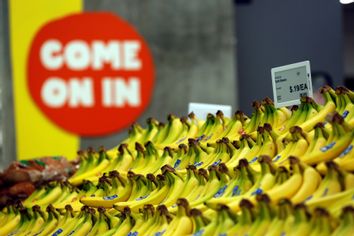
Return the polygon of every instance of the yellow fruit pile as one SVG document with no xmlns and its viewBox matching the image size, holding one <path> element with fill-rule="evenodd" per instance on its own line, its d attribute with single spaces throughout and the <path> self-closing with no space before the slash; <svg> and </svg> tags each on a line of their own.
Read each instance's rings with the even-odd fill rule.
<svg viewBox="0 0 354 236">
<path fill-rule="evenodd" d="M 52 182 L 38 189 L 24 202 L 10 205 L 0 213 L 0 236 L 15 233 L 28 235 L 216 235 L 354 235 L 354 150 L 354 93 L 343 87 L 336 88 L 324 87 L 321 91 L 326 101 L 324 105 L 316 104 L 310 97 L 301 98 L 301 104 L 290 109 L 284 108 L 276 109 L 269 98 L 253 103 L 254 112 L 250 118 L 238 110 L 232 118 L 223 117 L 222 111 L 209 115 L 205 121 L 197 119 L 192 113 L 186 119 L 169 115 L 167 125 L 152 118 L 147 120 L 147 129 L 135 124 L 131 127 L 128 138 L 116 148 L 107 151 L 102 148 L 97 152 L 91 149 L 79 152 L 80 168 L 67 182 Z"/>
</svg>

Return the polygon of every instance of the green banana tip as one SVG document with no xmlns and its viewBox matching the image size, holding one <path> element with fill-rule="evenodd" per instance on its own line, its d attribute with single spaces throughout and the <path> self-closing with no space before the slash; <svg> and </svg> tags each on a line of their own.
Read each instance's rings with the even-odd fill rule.
<svg viewBox="0 0 354 236">
<path fill-rule="evenodd" d="M 168 113 L 167 119 L 170 123 L 171 122 L 175 119 L 177 118 L 174 114 L 170 113 L 169 115 Z"/>
<path fill-rule="evenodd" d="M 224 113 L 220 110 L 219 109 L 216 113 L 216 116 L 220 118 L 223 118 L 224 117 Z"/>
<path fill-rule="evenodd" d="M 186 124 L 188 120 L 188 117 L 182 116 L 180 119 L 181 123 Z"/>
<path fill-rule="evenodd" d="M 262 163 L 266 162 L 267 163 L 271 163 L 272 161 L 271 157 L 267 155 L 260 155 L 258 158 L 258 162 Z"/>
<path fill-rule="evenodd" d="M 263 105 L 270 105 L 270 106 L 274 105 L 273 100 L 271 98 L 267 97 L 265 97 L 262 102 L 265 104 Z"/>
<path fill-rule="evenodd" d="M 224 204 L 218 203 L 216 209 L 218 211 L 229 211 L 230 208 L 228 206 Z"/>
<path fill-rule="evenodd" d="M 292 204 L 291 200 L 290 200 L 287 198 L 281 198 L 278 203 L 279 206 L 288 205 L 292 206 Z"/>
<path fill-rule="evenodd" d="M 106 148 L 104 146 L 100 146 L 99 149 L 99 153 L 101 153 L 106 152 Z"/>
<path fill-rule="evenodd" d="M 298 126 L 292 126 L 289 130 L 290 133 L 293 134 L 297 133 L 302 132 L 302 128 Z"/>
<path fill-rule="evenodd" d="M 256 110 L 260 109 L 261 105 L 262 104 L 258 101 L 253 101 L 252 103 L 252 107 Z"/>
<path fill-rule="evenodd" d="M 256 195 L 256 200 L 259 202 L 263 202 L 267 204 L 269 204 L 271 201 L 270 197 L 266 194 L 258 194 L 260 195 Z"/>
<path fill-rule="evenodd" d="M 318 128 L 324 128 L 324 123 L 322 122 L 318 122 L 314 127 L 315 129 Z"/>
<path fill-rule="evenodd" d="M 250 200 L 246 199 L 242 199 L 239 204 L 240 208 L 245 208 L 252 209 L 254 206 L 252 202 Z"/>
<path fill-rule="evenodd" d="M 257 131 L 259 134 L 263 134 L 265 130 L 263 126 L 258 126 Z"/>
<path fill-rule="evenodd" d="M 293 156 L 289 156 L 288 158 L 290 163 L 290 165 L 295 165 L 300 163 L 300 161 L 297 157 Z"/>
<path fill-rule="evenodd" d="M 138 142 L 137 143 L 136 141 L 135 146 L 136 151 L 140 152 L 144 152 L 144 148 L 143 145 Z"/>
<path fill-rule="evenodd" d="M 176 172 L 174 168 L 168 164 L 167 164 L 161 167 L 162 174 L 163 173 L 170 172 L 175 173 Z"/>
<path fill-rule="evenodd" d="M 117 170 L 113 170 L 108 173 L 108 174 L 110 178 L 120 177 L 120 175 L 118 171 Z"/>
<path fill-rule="evenodd" d="M 121 155 L 123 155 L 125 151 L 126 149 L 127 151 L 128 145 L 129 144 L 123 143 L 119 145 L 118 150 Z"/>
<path fill-rule="evenodd" d="M 202 215 L 202 213 L 199 209 L 193 208 L 192 208 L 189 213 L 192 217 L 197 217 Z"/>
<path fill-rule="evenodd" d="M 189 113 L 188 116 L 190 119 L 195 119 L 196 117 L 194 112 L 193 111 Z"/>
<path fill-rule="evenodd" d="M 321 216 L 330 217 L 330 214 L 328 210 L 322 207 L 316 207 L 314 210 L 314 215 L 317 216 Z"/>
<path fill-rule="evenodd" d="M 199 175 L 203 177 L 204 177 L 207 181 L 209 177 L 208 174 L 207 170 L 203 169 L 205 168 L 202 168 L 198 169 L 198 173 L 197 171 L 198 175 Z"/>
<path fill-rule="evenodd" d="M 272 131 L 272 127 L 271 124 L 267 123 L 264 123 L 263 128 L 267 131 L 269 132 Z"/>
<path fill-rule="evenodd" d="M 191 164 L 187 166 L 186 169 L 189 170 L 195 171 L 197 168 L 195 165 L 191 165 Z"/>
<path fill-rule="evenodd" d="M 352 214 L 354 217 L 354 207 L 350 205 L 343 207 L 342 210 L 341 217 L 342 219 L 344 215 L 348 214 Z"/>
<path fill-rule="evenodd" d="M 293 105 L 290 109 L 291 112 L 294 112 L 299 109 L 299 106 L 297 105 Z"/>
<path fill-rule="evenodd" d="M 219 163 L 218 167 L 218 171 L 221 173 L 228 173 L 229 172 L 228 168 L 225 163 Z"/>
<path fill-rule="evenodd" d="M 100 207 L 97 208 L 97 211 L 102 214 L 106 212 L 106 209 L 105 208 L 100 206 Z"/>
<path fill-rule="evenodd" d="M 332 123 L 336 123 L 343 124 L 344 122 L 344 118 L 337 112 L 335 112 L 332 117 Z"/>
<path fill-rule="evenodd" d="M 320 93 L 322 94 L 330 91 L 331 90 L 333 89 L 329 86 L 328 85 L 324 85 L 324 86 L 320 88 Z"/>
<path fill-rule="evenodd" d="M 187 209 L 188 207 L 189 209 L 189 203 L 187 199 L 183 198 L 178 198 L 176 203 L 178 207 L 183 207 Z"/>
<path fill-rule="evenodd" d="M 95 153 L 95 151 L 93 147 L 88 147 L 87 149 L 87 153 L 91 154 Z"/>
<path fill-rule="evenodd" d="M 243 158 L 241 159 L 240 159 L 238 164 L 239 168 L 244 168 L 249 166 L 249 164 L 247 160 L 248 159 Z"/>
</svg>

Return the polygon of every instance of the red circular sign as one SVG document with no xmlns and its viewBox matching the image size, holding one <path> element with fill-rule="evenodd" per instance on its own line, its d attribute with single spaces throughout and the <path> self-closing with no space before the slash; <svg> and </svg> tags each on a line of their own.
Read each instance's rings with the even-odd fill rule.
<svg viewBox="0 0 354 236">
<path fill-rule="evenodd" d="M 28 87 L 31 95 L 35 102 L 45 115 L 58 125 L 68 131 L 84 136 L 96 136 L 111 133 L 128 126 L 138 118 L 150 102 L 154 81 L 154 69 L 152 57 L 148 47 L 144 40 L 131 25 L 119 17 L 109 13 L 85 13 L 72 15 L 50 22 L 42 27 L 36 35 L 32 43 L 27 63 Z"/>
</svg>

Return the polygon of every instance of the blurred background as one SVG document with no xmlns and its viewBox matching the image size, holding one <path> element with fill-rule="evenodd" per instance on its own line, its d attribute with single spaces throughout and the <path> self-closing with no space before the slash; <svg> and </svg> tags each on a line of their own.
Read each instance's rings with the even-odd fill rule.
<svg viewBox="0 0 354 236">
<path fill-rule="evenodd" d="M 273 97 L 270 68 L 306 60 L 310 61 L 314 91 L 326 84 L 333 86 L 343 85 L 354 89 L 354 3 L 344 4 L 337 0 L 297 0 L 227 0 L 223 1 L 205 0 L 181 0 L 177 1 L 157 0 L 146 1 L 132 0 L 104 0 L 100 1 L 84 0 L 77 2 L 72 11 L 54 14 L 53 19 L 70 13 L 105 11 L 118 15 L 130 23 L 145 39 L 152 53 L 156 72 L 155 85 L 149 106 L 137 121 L 144 126 L 147 118 L 152 117 L 165 122 L 169 113 L 179 116 L 187 116 L 188 102 L 196 102 L 231 105 L 234 112 L 239 109 L 250 115 L 252 111 L 251 102 L 266 97 Z M 96 148 L 102 145 L 111 148 L 118 144 L 127 134 L 127 128 L 116 132 L 94 137 L 82 137 L 74 134 L 75 143 L 70 150 L 63 151 L 63 146 L 55 137 L 55 132 L 45 134 L 46 139 L 36 137 L 36 132 L 31 132 L 27 127 L 35 127 L 37 120 L 30 120 L 20 107 L 25 106 L 16 96 L 18 83 L 14 82 L 18 73 L 25 73 L 18 66 L 14 51 L 33 37 L 16 33 L 27 27 L 26 22 L 43 16 L 35 12 L 54 8 L 58 12 L 68 4 L 65 0 L 55 4 L 42 1 L 32 3 L 27 8 L 23 5 L 25 1 L 12 1 L 0 0 L 0 91 L 1 95 L 0 112 L 0 170 L 14 159 L 24 159 L 48 155 L 65 155 L 72 159 L 75 155 L 75 150 L 92 146 Z M 44 148 L 46 143 L 57 142 L 49 149 Z M 24 50 L 24 59 L 29 52 Z"/>
</svg>

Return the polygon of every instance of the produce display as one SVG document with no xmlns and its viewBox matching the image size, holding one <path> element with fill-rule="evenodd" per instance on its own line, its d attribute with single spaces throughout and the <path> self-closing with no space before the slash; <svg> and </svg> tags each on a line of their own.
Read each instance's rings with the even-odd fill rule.
<svg viewBox="0 0 354 236">
<path fill-rule="evenodd" d="M 164 124 L 153 118 L 148 119 L 146 129 L 135 123 L 131 128 L 128 138 L 115 148 L 108 150 L 102 148 L 96 151 L 91 148 L 77 153 L 81 163 L 75 174 L 66 181 L 52 181 L 36 189 L 27 199 L 10 203 L 0 212 L 0 235 L 127 235 L 131 236 L 146 235 L 194 235 L 198 236 L 221 235 L 270 235 L 274 236 L 293 235 L 354 235 L 354 92 L 342 87 L 334 89 L 327 86 L 320 89 L 325 101 L 324 105 L 317 104 L 310 97 L 301 97 L 301 104 L 288 108 L 275 108 L 270 98 L 252 104 L 254 111 L 250 117 L 238 110 L 232 118 L 225 117 L 221 111 L 208 115 L 205 121 L 199 119 L 192 113 L 185 117 L 168 116 L 168 122 Z"/>
</svg>

